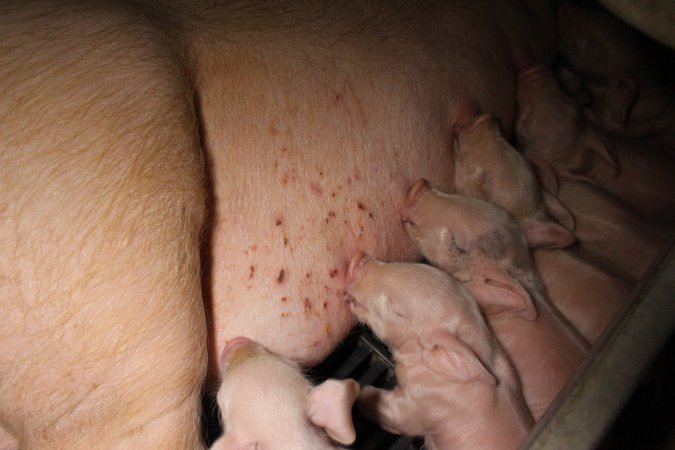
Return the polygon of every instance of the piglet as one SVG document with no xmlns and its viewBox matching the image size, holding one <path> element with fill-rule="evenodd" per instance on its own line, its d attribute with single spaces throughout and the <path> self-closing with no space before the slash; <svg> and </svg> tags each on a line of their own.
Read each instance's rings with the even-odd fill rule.
<svg viewBox="0 0 675 450">
<path fill-rule="evenodd" d="M 660 252 L 672 232 L 672 225 L 654 220 L 649 220 L 637 210 L 599 187 L 579 180 L 559 179 L 557 183 L 559 201 L 569 206 L 576 223 L 575 234 L 581 249 L 589 253 L 623 279 L 630 283 L 634 283 L 642 277 Z"/>
<path fill-rule="evenodd" d="M 351 311 L 391 348 L 394 357 L 397 385 L 392 392 L 370 387 L 363 388 L 359 403 L 366 414 L 389 431 L 414 435 L 424 435 L 428 449 L 516 449 L 532 425 L 531 415 L 523 399 L 518 378 L 509 360 L 487 326 L 471 294 L 457 281 L 439 269 L 424 264 L 384 263 L 359 254 L 350 261 L 347 277 Z"/>
<path fill-rule="evenodd" d="M 540 277 L 532 267 L 526 239 L 518 224 L 502 209 L 480 199 L 458 195 L 448 195 L 431 188 L 425 180 L 418 180 L 408 193 L 404 226 L 409 235 L 428 260 L 465 283 L 485 314 L 492 329 L 514 363 L 523 384 L 524 396 L 536 421 L 540 417 L 584 359 L 589 348 L 588 344 L 567 320 L 546 298 Z"/>
<path fill-rule="evenodd" d="M 551 72 L 541 66 L 536 66 L 519 73 L 518 98 L 519 115 L 516 126 L 516 132 L 526 156 L 539 166 L 546 189 L 556 194 L 555 182 L 551 182 L 553 175 L 585 181 L 598 186 L 628 203 L 638 210 L 664 220 L 675 221 L 675 196 L 671 195 L 675 188 L 675 162 L 664 152 L 621 131 L 605 129 L 592 122 L 561 90 Z"/>
<path fill-rule="evenodd" d="M 534 266 L 540 275 L 545 285 L 548 297 L 556 308 L 564 315 L 590 344 L 595 344 L 608 327 L 612 325 L 625 306 L 631 292 L 631 285 L 592 258 L 587 257 L 580 248 L 535 250 L 532 254 Z"/>
<path fill-rule="evenodd" d="M 491 113 L 476 116 L 470 125 L 460 128 L 457 132 L 457 145 L 454 152 L 456 166 L 455 175 L 455 184 L 457 193 L 483 199 L 502 207 L 518 221 L 524 229 L 530 231 L 530 242 L 533 247 L 542 248 L 563 248 L 573 243 L 575 238 L 572 232 L 574 225 L 572 216 L 555 197 L 542 193 L 533 170 L 525 157 L 514 148 L 503 138 L 498 123 Z M 557 219 L 564 227 L 552 220 L 551 215 Z"/>
<path fill-rule="evenodd" d="M 222 383 L 217 395 L 217 400 L 225 427 L 224 435 L 215 442 L 210 449 L 227 450 L 319 450 L 338 449 L 330 440 L 349 445 L 355 440 L 355 432 L 351 417 L 351 408 L 359 394 L 359 384 L 353 380 L 328 380 L 314 387 L 304 378 L 300 370 L 293 362 L 273 354 L 254 341 L 242 336 L 228 342 L 223 350 L 221 359 Z"/>
<path fill-rule="evenodd" d="M 665 148 L 675 155 L 675 107 L 674 72 L 671 51 L 652 42 L 633 28 L 615 16 L 604 11 L 592 10 L 567 2 L 558 12 L 558 43 L 561 56 L 583 81 L 591 96 L 590 106 L 598 119 L 606 126 L 626 131 Z"/>
<path fill-rule="evenodd" d="M 597 133 L 595 129 L 589 126 L 581 114 L 580 109 L 561 89 L 552 72 L 543 66 L 538 65 L 529 68 L 519 73 L 517 94 L 518 106 L 518 115 L 516 125 L 516 133 L 520 147 L 527 158 L 539 164 L 545 162 L 551 165 L 561 174 L 568 177 L 576 177 L 590 179 L 585 175 L 599 159 L 605 162 L 612 170 L 614 174 L 618 174 L 618 166 L 615 148 L 603 141 L 603 135 Z"/>
</svg>

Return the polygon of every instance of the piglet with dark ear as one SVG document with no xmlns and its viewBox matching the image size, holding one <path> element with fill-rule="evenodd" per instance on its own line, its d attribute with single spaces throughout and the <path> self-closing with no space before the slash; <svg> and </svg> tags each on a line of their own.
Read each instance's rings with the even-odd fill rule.
<svg viewBox="0 0 675 450">
<path fill-rule="evenodd" d="M 371 387 L 363 388 L 359 404 L 366 414 L 389 431 L 411 435 L 424 435 L 428 449 L 514 449 L 518 447 L 532 425 L 531 415 L 523 399 L 517 375 L 505 353 L 488 328 L 471 294 L 459 282 L 443 271 L 424 264 L 384 263 L 359 254 L 351 261 L 348 272 L 350 308 L 360 321 L 368 325 L 392 349 L 398 386 L 391 392 Z"/>
<path fill-rule="evenodd" d="M 211 450 L 332 450 L 339 449 L 333 442 L 348 445 L 355 440 L 355 432 L 351 417 L 352 406 L 359 394 L 359 384 L 353 380 L 328 380 L 317 386 L 312 386 L 303 376 L 299 367 L 292 362 L 271 353 L 251 339 L 239 337 L 228 342 L 222 352 L 221 365 L 223 379 L 217 398 L 225 430 L 224 434 L 212 445 Z"/>
<path fill-rule="evenodd" d="M 430 187 L 424 180 L 419 180 L 408 193 L 404 227 L 426 258 L 464 283 L 484 312 L 492 329 L 514 363 L 522 380 L 524 396 L 536 420 L 540 417 L 584 359 L 590 346 L 568 321 L 546 298 L 543 284 L 532 266 L 526 239 L 520 227 L 503 209 L 477 198 L 446 194 Z"/>
</svg>

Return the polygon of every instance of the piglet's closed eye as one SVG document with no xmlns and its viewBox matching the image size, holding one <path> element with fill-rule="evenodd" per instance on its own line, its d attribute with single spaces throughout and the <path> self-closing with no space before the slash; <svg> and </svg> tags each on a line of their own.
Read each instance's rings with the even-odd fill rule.
<svg viewBox="0 0 675 450">
<path fill-rule="evenodd" d="M 475 274 L 473 279 L 465 284 L 468 288 L 485 314 L 493 319 L 506 319 L 518 317 L 531 321 L 535 320 L 537 316 L 537 311 L 528 292 L 509 274 L 499 268 L 485 267 Z"/>
<path fill-rule="evenodd" d="M 338 443 L 346 445 L 352 444 L 357 436 L 353 425 L 351 413 L 352 407 L 360 392 L 360 387 L 356 381 L 349 379 L 347 380 L 328 380 L 312 389 L 309 395 L 307 409 L 309 420 L 315 425 L 324 429 L 329 436 Z"/>
<path fill-rule="evenodd" d="M 423 343 L 422 361 L 427 367 L 438 375 L 452 381 L 460 382 L 483 381 L 491 385 L 496 385 L 496 379 L 481 362 L 469 346 L 445 330 L 435 330 L 427 341 Z"/>
</svg>

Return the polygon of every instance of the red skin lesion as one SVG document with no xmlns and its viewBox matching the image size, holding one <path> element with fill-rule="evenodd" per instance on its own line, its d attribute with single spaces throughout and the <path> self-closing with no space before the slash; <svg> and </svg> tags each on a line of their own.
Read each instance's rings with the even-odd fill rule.
<svg viewBox="0 0 675 450">
<path fill-rule="evenodd" d="M 321 195 L 323 194 L 323 190 L 322 189 L 318 183 L 312 182 L 309 186 L 311 192 L 317 195 Z"/>
<path fill-rule="evenodd" d="M 306 315 L 310 313 L 312 309 L 312 304 L 309 298 L 305 298 L 303 299 L 304 305 L 304 311 Z"/>
<path fill-rule="evenodd" d="M 336 217 L 336 213 L 332 210 L 328 212 L 328 215 L 325 220 L 325 223 L 330 223 L 330 221 Z"/>
</svg>

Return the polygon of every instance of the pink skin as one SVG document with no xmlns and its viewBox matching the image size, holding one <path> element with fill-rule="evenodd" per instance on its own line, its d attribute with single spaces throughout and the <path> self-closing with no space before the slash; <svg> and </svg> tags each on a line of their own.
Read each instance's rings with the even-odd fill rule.
<svg viewBox="0 0 675 450">
<path fill-rule="evenodd" d="M 525 399 L 536 421 L 542 415 L 587 355 L 589 345 L 549 301 L 544 294 L 544 286 L 532 266 L 525 237 L 516 223 L 500 208 L 476 198 L 444 194 L 423 183 L 416 183 L 413 194 L 409 195 L 405 214 L 404 227 L 414 242 L 431 262 L 464 282 L 478 302 L 495 334 L 514 363 L 521 378 Z"/>
<path fill-rule="evenodd" d="M 422 264 L 384 263 L 358 253 L 349 264 L 349 305 L 355 316 L 370 327 L 392 349 L 398 385 L 391 392 L 371 387 L 364 388 L 359 403 L 366 414 L 391 432 L 425 436 L 427 447 L 434 450 L 447 449 L 516 449 L 532 426 L 531 415 L 522 397 L 518 377 L 501 347 L 488 328 L 474 300 L 462 284 L 438 269 Z"/>
<path fill-rule="evenodd" d="M 578 108 L 560 90 L 552 74 L 540 66 L 522 72 L 519 78 L 518 102 L 520 108 L 517 131 L 527 157 L 533 160 L 544 172 L 548 171 L 558 176 L 583 180 L 600 186 L 608 192 L 622 199 L 644 213 L 668 220 L 675 221 L 675 196 L 671 195 L 675 188 L 675 163 L 666 154 L 619 131 L 604 130 L 589 123 Z"/>
<path fill-rule="evenodd" d="M 213 225 L 206 264 L 209 277 L 205 286 L 209 298 L 211 375 L 217 378 L 217 359 L 223 342 L 236 335 L 247 335 L 271 350 L 307 365 L 319 363 L 347 334 L 355 323 L 344 303 L 344 274 L 348 261 L 358 249 L 386 260 L 412 261 L 419 258 L 392 211 L 400 210 L 408 185 L 423 175 L 449 191 L 453 189 L 452 132 L 481 109 L 493 110 L 509 136 L 514 118 L 515 68 L 528 59 L 538 61 L 550 42 L 534 36 L 523 45 L 519 28 L 533 33 L 529 11 L 514 28 L 511 17 L 525 4 L 494 1 L 483 4 L 446 4 L 428 15 L 413 11 L 392 27 L 403 30 L 378 38 L 377 57 L 372 57 L 373 46 L 349 45 L 317 45 L 315 41 L 292 40 L 271 30 L 261 39 L 251 41 L 252 48 L 222 42 L 213 48 L 196 47 L 195 58 L 205 145 L 213 181 Z M 550 5 L 533 1 L 533 13 L 548 20 Z M 400 34 L 410 33 L 409 48 L 400 48 Z M 430 19 L 439 27 L 420 26 Z M 235 117 L 256 117 L 252 120 L 230 120 Z M 498 36 L 482 36 L 487 28 Z M 446 44 L 446 34 L 458 40 Z M 379 27 L 363 33 L 382 33 Z"/>
<path fill-rule="evenodd" d="M 675 131 L 671 128 L 675 120 L 674 94 L 671 82 L 673 74 L 663 69 L 663 59 L 672 57 L 667 52 L 659 48 L 624 22 L 610 14 L 600 11 L 593 11 L 568 3 L 558 14 L 558 31 L 560 52 L 566 62 L 582 79 L 591 95 L 590 107 L 605 126 L 621 129 L 665 147 L 671 152 L 675 152 Z"/>
<path fill-rule="evenodd" d="M 15 439 L 5 430 L 0 427 L 0 450 L 18 450 L 19 448 L 17 443 Z"/>
<path fill-rule="evenodd" d="M 659 253 L 672 231 L 672 226 L 662 222 L 650 220 L 629 205 L 598 187 L 582 181 L 561 179 L 558 183 L 558 195 L 561 202 L 569 206 L 574 216 L 576 224 L 575 234 L 582 249 L 630 283 L 634 283 L 641 278 Z"/>
<path fill-rule="evenodd" d="M 295 364 L 281 357 L 272 354 L 257 343 L 245 337 L 238 337 L 226 342 L 221 357 L 221 369 L 223 373 L 223 383 L 217 394 L 218 403 L 224 423 L 225 433 L 212 445 L 211 450 L 249 450 L 271 448 L 294 450 L 326 450 L 338 448 L 327 438 L 326 434 L 339 443 L 350 444 L 355 440 L 355 433 L 351 418 L 351 408 L 359 393 L 359 385 L 353 380 L 329 380 L 313 388 Z"/>
<path fill-rule="evenodd" d="M 415 260 L 420 256 L 399 225 L 399 214 L 408 185 L 423 175 L 451 191 L 454 174 L 451 133 L 478 110 L 492 110 L 510 136 L 515 115 L 515 84 L 518 68 L 535 63 L 551 64 L 554 54 L 554 1 L 527 0 L 436 3 L 432 9 L 388 1 L 371 8 L 353 1 L 322 9 L 309 3 L 287 8 L 276 2 L 232 2 L 153 0 L 136 9 L 127 2 L 69 2 L 58 6 L 45 2 L 2 2 L 0 33 L 9 52 L 0 52 L 0 237 L 0 311 L 0 424 L 15 436 L 21 448 L 200 448 L 200 398 L 208 360 L 212 382 L 219 378 L 221 353 L 227 339 L 246 335 L 275 353 L 307 365 L 323 360 L 356 323 L 344 301 L 346 265 L 358 248 L 387 260 Z M 33 370 L 46 360 L 45 370 Z"/>
<path fill-rule="evenodd" d="M 458 194 L 480 198 L 502 207 L 526 228 L 549 228 L 548 232 L 543 235 L 551 239 L 531 243 L 534 247 L 561 248 L 572 244 L 575 238 L 571 231 L 574 225 L 571 215 L 553 198 L 548 195 L 546 204 L 533 171 L 526 159 L 505 140 L 493 115 L 489 113 L 477 116 L 469 126 L 461 128 L 457 134 L 457 147 L 455 151 L 455 187 Z M 555 215 L 567 228 L 559 225 L 550 216 Z"/>
<path fill-rule="evenodd" d="M 536 161 L 544 161 L 553 166 L 557 172 L 569 176 L 582 176 L 599 159 L 604 159 L 613 169 L 616 164 L 616 157 L 613 152 L 613 148 L 607 148 L 597 133 L 589 127 L 580 113 L 579 107 L 572 102 L 560 88 L 551 71 L 543 66 L 534 66 L 520 73 L 518 79 L 518 117 L 516 128 L 519 143 L 527 158 Z"/>
<path fill-rule="evenodd" d="M 564 250 L 534 250 L 532 254 L 534 266 L 543 280 L 548 296 L 551 301 L 589 343 L 595 344 L 606 329 L 612 324 L 624 307 L 632 290 L 632 285 L 618 277 L 601 265 L 596 264 L 577 249 L 568 249 Z"/>
</svg>

